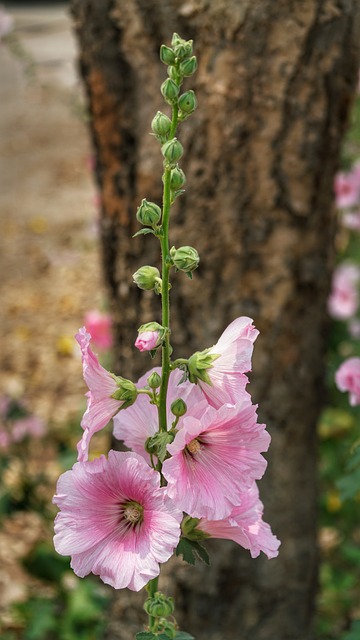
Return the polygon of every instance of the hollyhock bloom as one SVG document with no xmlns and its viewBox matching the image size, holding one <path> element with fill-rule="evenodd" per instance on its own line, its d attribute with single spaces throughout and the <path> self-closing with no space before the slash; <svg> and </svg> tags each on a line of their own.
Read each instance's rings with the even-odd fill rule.
<svg viewBox="0 0 360 640">
<path fill-rule="evenodd" d="M 218 408 L 227 402 L 236 403 L 241 399 L 250 398 L 245 389 L 248 379 L 245 373 L 251 371 L 251 361 L 253 350 L 253 344 L 259 333 L 252 323 L 252 319 L 247 317 L 238 317 L 225 330 L 216 344 L 207 351 L 207 355 L 220 355 L 206 371 L 210 379 L 211 385 L 198 378 L 198 384 L 208 401 L 213 407 Z"/>
<path fill-rule="evenodd" d="M 249 550 L 252 558 L 258 557 L 261 551 L 265 553 L 269 559 L 277 556 L 280 542 L 272 533 L 269 525 L 262 520 L 263 512 L 263 505 L 259 497 L 259 492 L 256 484 L 254 482 L 249 490 L 241 495 L 240 505 L 234 507 L 227 519 L 212 521 L 201 518 L 195 529 L 201 530 L 213 538 L 220 538 L 232 540 Z"/>
<path fill-rule="evenodd" d="M 84 430 L 83 437 L 77 446 L 78 452 L 78 460 L 83 461 L 87 461 L 90 440 L 93 434 L 102 429 L 119 410 L 128 402 L 128 398 L 119 400 L 111 396 L 120 390 L 116 378 L 101 366 L 97 358 L 90 348 L 91 335 L 87 332 L 85 326 L 79 330 L 75 337 L 80 346 L 82 354 L 83 370 L 84 379 L 89 389 L 86 395 L 88 399 L 88 405 L 81 422 L 81 425 Z"/>
<path fill-rule="evenodd" d="M 349 392 L 349 401 L 351 406 L 355 406 L 360 404 L 360 357 L 353 357 L 344 361 L 335 374 L 335 381 L 337 386 L 340 391 L 345 392 L 345 391 Z"/>
<path fill-rule="evenodd" d="M 137 592 L 160 573 L 159 563 L 168 561 L 179 541 L 182 514 L 167 498 L 165 488 L 160 487 L 160 475 L 148 466 L 142 457 L 135 454 L 110 450 L 108 457 L 102 456 L 90 462 L 76 463 L 73 468 L 60 476 L 53 501 L 60 509 L 55 520 L 54 547 L 59 554 L 72 556 L 71 567 L 78 576 L 83 577 L 91 572 L 100 576 L 101 580 L 115 588 L 128 588 Z"/>
<path fill-rule="evenodd" d="M 113 431 L 114 437 L 124 442 L 126 446 L 142 456 L 150 463 L 150 458 L 144 448 L 146 440 L 150 437 L 155 435 L 158 430 L 158 411 L 156 406 L 150 403 L 148 395 L 139 395 L 135 404 L 131 406 L 124 412 L 117 413 L 113 421 L 114 427 Z M 179 386 L 183 373 L 179 370 L 175 370 L 170 373 L 167 398 L 167 417 L 168 429 L 176 418 L 171 411 L 171 406 L 172 402 L 180 397 L 186 402 L 189 411 L 193 411 L 194 407 L 202 407 L 205 411 L 207 404 L 204 400 L 201 391 L 194 385 L 189 382 L 185 382 Z M 135 386 L 138 388 L 144 388 L 147 384 L 147 380 L 152 373 L 157 372 L 161 377 L 161 368 L 157 367 L 149 371 L 139 379 Z M 182 418 L 180 418 L 177 428 L 181 428 Z"/>
<path fill-rule="evenodd" d="M 358 203 L 360 191 L 359 186 L 359 182 L 357 178 L 357 174 L 354 172 L 344 173 L 346 172 L 338 172 L 335 177 L 334 188 L 337 208 L 349 208 L 354 206 Z"/>
<path fill-rule="evenodd" d="M 92 341 L 95 347 L 104 350 L 110 349 L 112 347 L 113 341 L 111 330 L 112 330 L 112 320 L 110 315 L 96 310 L 91 310 L 85 314 L 84 322 L 86 329 L 91 335 Z"/>
<path fill-rule="evenodd" d="M 150 351 L 154 349 L 158 346 L 159 336 L 159 331 L 145 331 L 141 333 L 140 332 L 135 342 L 135 347 L 139 349 L 140 352 L 146 351 Z"/>
<path fill-rule="evenodd" d="M 197 417 L 185 415 L 181 428 L 177 433 L 173 442 L 166 447 L 172 457 L 164 461 L 162 471 L 168 483 L 167 489 L 169 496 L 183 511 L 194 517 L 204 517 L 210 520 L 219 520 L 227 517 L 237 504 L 242 493 L 249 488 L 253 481 L 262 477 L 267 464 L 261 453 L 267 450 L 270 442 L 270 437 L 263 424 L 257 424 L 256 407 L 249 402 L 241 402 L 236 405 L 223 405 L 218 411 L 210 406 Z"/>
<path fill-rule="evenodd" d="M 348 263 L 339 265 L 335 270 L 333 274 L 331 293 L 328 300 L 328 309 L 329 313 L 333 318 L 343 320 L 351 318 L 357 311 L 359 304 L 359 293 L 358 288 L 360 276 L 360 270 L 356 265 Z"/>
</svg>

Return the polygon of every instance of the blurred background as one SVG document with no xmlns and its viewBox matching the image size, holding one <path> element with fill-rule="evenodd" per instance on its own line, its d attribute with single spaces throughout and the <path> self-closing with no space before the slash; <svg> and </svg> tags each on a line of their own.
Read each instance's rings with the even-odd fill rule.
<svg viewBox="0 0 360 640">
<path fill-rule="evenodd" d="M 67 3 L 55 2 L 8 2 L 0 10 L 0 182 L 0 270 L 1 276 L 0 344 L 0 635 L 5 640 L 52 640 L 99 639 L 105 637 L 107 612 L 113 598 L 110 590 L 93 576 L 81 581 L 70 571 L 68 559 L 55 555 L 52 544 L 54 510 L 51 500 L 59 474 L 73 465 L 80 429 L 79 424 L 85 405 L 81 361 L 72 335 L 85 323 L 98 333 L 97 350 L 105 365 L 110 365 L 111 329 L 99 258 L 99 198 L 93 178 L 94 160 L 89 140 L 87 109 L 75 62 L 77 53 Z M 359 302 L 360 226 L 358 218 L 360 205 L 360 97 L 356 97 L 350 128 L 343 145 L 342 166 L 334 186 L 340 222 L 336 242 L 338 265 L 351 265 L 351 270 L 333 281 L 333 302 L 328 306 L 332 321 L 327 350 L 327 401 L 319 422 L 319 524 L 318 541 L 321 557 L 315 636 L 320 640 L 357 640 L 360 636 L 360 525 L 359 516 L 360 458 L 358 444 L 360 436 L 360 407 L 350 407 L 347 395 L 340 393 L 334 382 L 335 372 L 346 357 L 360 356 Z M 97 436 L 94 452 L 106 449 L 109 431 Z M 343 302 L 337 303 L 336 294 L 354 300 L 349 312 L 343 312 Z"/>
</svg>

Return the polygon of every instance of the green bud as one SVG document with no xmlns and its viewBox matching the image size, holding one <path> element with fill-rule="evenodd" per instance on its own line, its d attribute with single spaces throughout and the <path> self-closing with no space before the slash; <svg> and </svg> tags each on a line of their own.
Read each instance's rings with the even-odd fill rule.
<svg viewBox="0 0 360 640">
<path fill-rule="evenodd" d="M 161 383 L 161 378 L 159 375 L 155 370 L 147 379 L 147 383 L 150 388 L 154 390 L 160 387 Z"/>
<path fill-rule="evenodd" d="M 123 402 L 121 409 L 124 409 L 130 406 L 134 403 L 136 399 L 138 394 L 138 390 L 133 382 L 120 376 L 114 376 L 118 389 L 113 393 L 111 397 L 115 399 Z"/>
<path fill-rule="evenodd" d="M 178 85 L 180 85 L 182 80 L 182 77 L 175 66 L 170 65 L 167 69 L 168 76 Z"/>
<path fill-rule="evenodd" d="M 146 226 L 152 226 L 156 224 L 160 221 L 161 217 L 161 210 L 159 206 L 152 202 L 149 202 L 145 199 L 143 199 L 140 206 L 137 210 L 136 217 L 138 221 L 142 224 Z"/>
<path fill-rule="evenodd" d="M 189 374 L 189 378 L 190 382 L 197 384 L 198 380 L 201 380 L 207 384 L 212 385 L 211 380 L 207 372 L 213 366 L 213 362 L 219 358 L 221 354 L 216 354 L 210 353 L 210 349 L 207 349 L 201 352 L 195 352 L 189 359 L 187 363 L 187 369 Z"/>
<path fill-rule="evenodd" d="M 152 120 L 151 126 L 152 130 L 156 137 L 158 137 L 163 143 L 166 139 L 170 131 L 171 127 L 171 121 L 169 117 L 162 113 L 159 110 Z"/>
<path fill-rule="evenodd" d="M 167 103 L 171 105 L 176 102 L 179 92 L 179 87 L 171 78 L 167 78 L 161 85 L 161 92 L 163 96 Z"/>
<path fill-rule="evenodd" d="M 153 597 L 147 599 L 144 604 L 144 608 L 147 614 L 154 617 L 160 618 L 165 618 L 171 615 L 174 611 L 175 606 L 174 601 L 172 597 L 166 597 L 162 592 L 156 592 Z"/>
<path fill-rule="evenodd" d="M 155 267 L 150 266 L 146 265 L 138 269 L 132 276 L 135 283 L 140 289 L 145 290 L 152 290 L 156 288 L 157 283 L 156 279 L 160 279 L 160 274 L 159 270 Z"/>
<path fill-rule="evenodd" d="M 187 410 L 187 406 L 185 402 L 181 398 L 177 398 L 171 405 L 171 412 L 172 412 L 174 416 L 179 417 L 183 416 L 185 414 Z"/>
<path fill-rule="evenodd" d="M 174 47 L 179 44 L 186 42 L 175 32 L 174 31 L 171 42 L 171 46 Z"/>
<path fill-rule="evenodd" d="M 178 101 L 178 105 L 181 111 L 185 114 L 190 114 L 196 109 L 197 105 L 197 101 L 196 96 L 193 90 L 189 90 L 180 96 Z"/>
<path fill-rule="evenodd" d="M 183 171 L 177 166 L 171 171 L 170 186 L 171 190 L 174 191 L 181 189 L 184 185 L 186 181 L 186 177 Z"/>
<path fill-rule="evenodd" d="M 165 64 L 170 65 L 174 64 L 175 60 L 175 56 L 174 51 L 170 48 L 163 44 L 160 48 L 160 57 L 161 61 Z"/>
<path fill-rule="evenodd" d="M 184 60 L 180 63 L 179 70 L 181 76 L 186 77 L 193 75 L 197 68 L 197 60 L 195 56 L 192 56 L 191 58 Z"/>
<path fill-rule="evenodd" d="M 193 50 L 193 42 L 192 40 L 186 41 L 183 40 L 174 46 L 174 51 L 175 55 L 178 60 L 183 60 L 192 56 Z"/>
<path fill-rule="evenodd" d="M 177 139 L 178 138 L 173 138 L 164 144 L 161 149 L 163 156 L 169 165 L 175 166 L 177 162 L 183 154 L 183 148 L 181 144 Z"/>
<path fill-rule="evenodd" d="M 174 265 L 177 270 L 188 272 L 193 272 L 199 265 L 200 260 L 199 255 L 196 249 L 192 247 L 188 246 L 184 246 L 177 249 L 173 247 L 170 252 Z"/>
</svg>

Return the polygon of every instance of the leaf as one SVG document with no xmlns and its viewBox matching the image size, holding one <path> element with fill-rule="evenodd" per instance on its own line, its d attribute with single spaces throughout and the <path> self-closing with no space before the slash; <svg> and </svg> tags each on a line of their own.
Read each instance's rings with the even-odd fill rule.
<svg viewBox="0 0 360 640">
<path fill-rule="evenodd" d="M 360 620 L 355 620 L 352 624 L 350 632 L 344 636 L 343 635 L 341 640 L 357 640 L 360 636 Z"/>
<path fill-rule="evenodd" d="M 191 635 L 183 631 L 178 631 L 175 636 L 175 639 L 173 640 L 195 640 L 194 636 Z"/>
<path fill-rule="evenodd" d="M 342 478 L 336 483 L 340 493 L 340 498 L 343 500 L 354 498 L 358 494 L 360 490 L 360 467 L 351 472 Z"/>
<path fill-rule="evenodd" d="M 151 632 L 140 632 L 135 635 L 136 640 L 157 640 L 158 638 L 158 636 L 157 636 Z"/>
<path fill-rule="evenodd" d="M 155 236 L 154 230 L 149 228 L 142 228 L 132 236 L 134 238 L 141 235 L 154 234 Z"/>
<path fill-rule="evenodd" d="M 197 541 L 189 540 L 185 538 L 181 538 L 179 543 L 176 549 L 176 556 L 182 555 L 184 561 L 191 565 L 195 565 L 196 560 L 200 560 L 208 566 L 210 565 L 210 559 L 207 551 L 205 547 Z"/>
</svg>

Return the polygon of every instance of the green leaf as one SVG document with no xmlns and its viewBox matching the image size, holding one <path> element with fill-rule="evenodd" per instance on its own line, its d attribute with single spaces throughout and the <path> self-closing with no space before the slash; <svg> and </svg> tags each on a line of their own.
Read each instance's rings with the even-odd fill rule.
<svg viewBox="0 0 360 640">
<path fill-rule="evenodd" d="M 341 640 L 358 640 L 360 636 L 360 620 L 355 620 L 352 624 L 350 632 L 345 634 L 342 638 Z"/>
<path fill-rule="evenodd" d="M 185 538 L 181 538 L 179 543 L 176 549 L 176 556 L 182 555 L 184 561 L 191 565 L 195 565 L 196 560 L 200 560 L 208 566 L 210 565 L 210 559 L 207 551 L 205 547 L 197 541 L 191 540 Z"/>
<path fill-rule="evenodd" d="M 158 640 L 158 636 L 154 634 L 151 632 L 140 632 L 135 635 L 136 640 Z"/>
<path fill-rule="evenodd" d="M 175 636 L 175 639 L 173 640 L 195 640 L 194 636 L 182 631 L 178 631 Z"/>
<path fill-rule="evenodd" d="M 141 235 L 154 234 L 155 236 L 154 230 L 146 227 L 141 229 L 132 236 L 134 238 Z"/>
</svg>

